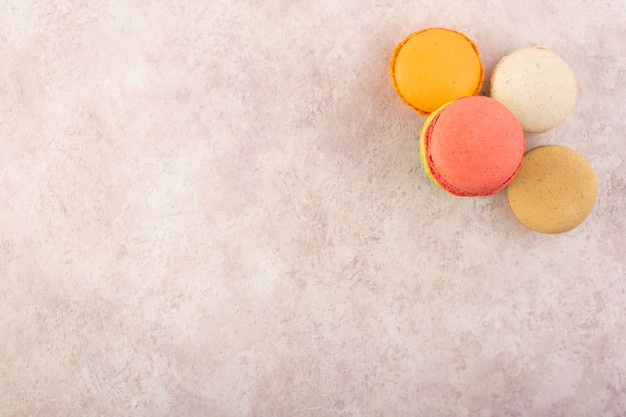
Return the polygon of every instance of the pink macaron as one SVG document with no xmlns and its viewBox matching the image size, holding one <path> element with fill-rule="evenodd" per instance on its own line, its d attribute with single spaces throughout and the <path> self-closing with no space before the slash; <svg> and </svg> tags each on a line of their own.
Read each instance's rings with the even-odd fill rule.
<svg viewBox="0 0 626 417">
<path fill-rule="evenodd" d="M 471 96 L 461 98 L 444 105 L 431 114 L 424 124 L 420 136 L 420 153 L 424 168 L 428 176 L 440 187 L 453 195 L 462 196 L 485 196 L 494 194 L 504 189 L 520 169 L 525 147 L 525 137 L 522 127 L 511 111 L 494 99 L 482 96 Z"/>
</svg>

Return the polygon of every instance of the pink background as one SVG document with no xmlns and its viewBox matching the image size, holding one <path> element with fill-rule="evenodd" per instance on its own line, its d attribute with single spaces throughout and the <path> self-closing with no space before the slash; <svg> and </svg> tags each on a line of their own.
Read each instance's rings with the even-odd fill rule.
<svg viewBox="0 0 626 417">
<path fill-rule="evenodd" d="M 421 1 L 49 0 L 3 0 L 0 5 L 0 416 L 626 416 L 626 173 L 625 154 L 626 4 L 622 1 Z M 551 143 L 569 146 L 584 155 L 596 170 L 600 193 L 594 211 L 580 227 L 562 235 L 542 235 L 523 228 L 511 214 L 504 193 L 486 198 L 455 198 L 436 188 L 424 175 L 418 157 L 418 133 L 424 120 L 401 102 L 390 85 L 387 69 L 393 46 L 408 34 L 431 25 L 462 30 L 478 44 L 488 78 L 499 58 L 519 47 L 539 45 L 553 49 L 569 63 L 578 81 L 578 101 L 571 115 L 551 132 L 527 137 L 528 147 Z"/>
</svg>

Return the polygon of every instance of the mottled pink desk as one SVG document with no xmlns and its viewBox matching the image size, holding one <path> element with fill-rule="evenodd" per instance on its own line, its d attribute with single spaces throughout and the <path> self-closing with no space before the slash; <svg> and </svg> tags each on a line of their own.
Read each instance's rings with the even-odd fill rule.
<svg viewBox="0 0 626 417">
<path fill-rule="evenodd" d="M 275 1 L 3 0 L 0 9 L 0 416 L 620 416 L 626 414 L 626 175 L 625 154 L 626 5 L 619 1 L 436 2 L 404 1 Z M 546 143 L 564 144 L 585 155 L 597 171 L 600 191 L 595 211 L 577 230 L 558 236 L 541 235 L 524 229 L 511 214 L 504 195 L 473 199 L 454 198 L 433 187 L 419 167 L 417 135 L 423 120 L 400 102 L 389 84 L 387 66 L 393 46 L 407 34 L 430 25 L 461 30 L 477 41 L 488 77 L 498 59 L 516 48 L 536 44 L 552 48 L 570 64 L 579 82 L 579 99 L 570 117 L 552 132 L 528 138 L 528 147 Z"/>
</svg>

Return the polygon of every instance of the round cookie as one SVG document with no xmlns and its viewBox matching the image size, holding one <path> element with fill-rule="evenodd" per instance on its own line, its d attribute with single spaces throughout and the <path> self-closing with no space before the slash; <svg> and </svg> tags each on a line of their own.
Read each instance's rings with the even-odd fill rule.
<svg viewBox="0 0 626 417">
<path fill-rule="evenodd" d="M 474 95 L 478 93 L 482 85 L 484 77 L 484 70 L 479 58 L 479 50 L 471 40 L 461 33 L 453 30 L 442 28 L 429 28 L 411 34 L 397 45 L 392 56 L 389 69 L 392 83 L 394 88 L 402 100 L 421 115 L 427 115 L 444 104 L 461 97 Z"/>
<path fill-rule="evenodd" d="M 553 52 L 545 48 L 539 47 L 528 47 L 515 51 L 501 59 L 494 69 L 490 84 L 490 96 L 504 104 L 516 115 L 524 130 L 529 133 L 540 133 L 551 129 L 563 121 L 571 111 L 576 101 L 576 83 L 573 73 L 565 61 Z"/>
<path fill-rule="evenodd" d="M 514 214 L 522 224 L 532 230 L 544 233 L 562 233 L 574 228 L 583 222 L 593 209 L 597 196 L 597 181 L 593 169 L 584 157 L 575 151 L 566 147 L 554 145 L 543 145 L 528 151 L 524 156 L 521 168 L 507 189 L 508 202 Z"/>
<path fill-rule="evenodd" d="M 443 106 L 431 114 L 423 126 L 420 136 L 420 155 L 426 173 L 438 186 L 454 195 L 461 196 L 485 196 L 495 194 L 504 188 L 512 179 L 520 168 L 525 146 L 525 138 L 521 126 L 513 114 L 502 104 L 488 97 L 480 96 L 470 96 L 461 98 Z"/>
</svg>

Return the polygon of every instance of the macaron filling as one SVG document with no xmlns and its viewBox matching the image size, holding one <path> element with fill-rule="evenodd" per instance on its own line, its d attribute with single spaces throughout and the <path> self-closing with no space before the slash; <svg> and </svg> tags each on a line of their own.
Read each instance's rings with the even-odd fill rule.
<svg viewBox="0 0 626 417">
<path fill-rule="evenodd" d="M 428 143 L 436 122 L 441 112 L 449 103 L 447 103 L 435 111 L 430 114 L 424 124 L 422 131 L 420 135 L 420 159 L 421 159 L 423 168 L 427 175 L 429 179 L 433 181 L 435 184 L 441 188 L 443 188 L 434 176 L 431 170 L 432 159 L 427 155 L 426 148 L 426 144 Z"/>
</svg>

